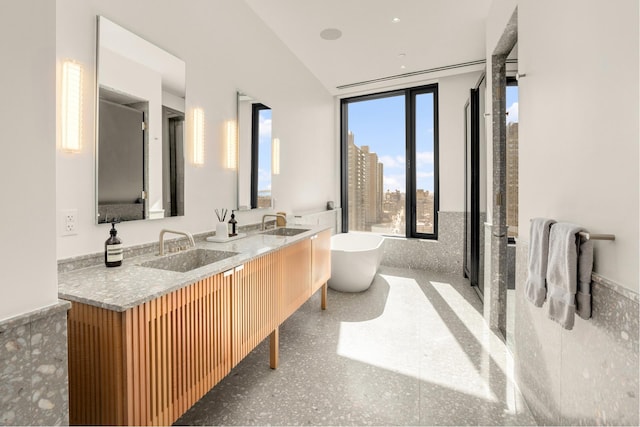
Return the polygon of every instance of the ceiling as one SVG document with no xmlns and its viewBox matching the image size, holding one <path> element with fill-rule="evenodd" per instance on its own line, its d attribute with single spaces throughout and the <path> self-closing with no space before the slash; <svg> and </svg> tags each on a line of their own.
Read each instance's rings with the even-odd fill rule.
<svg viewBox="0 0 640 427">
<path fill-rule="evenodd" d="M 474 71 L 483 67 L 477 62 L 485 60 L 485 21 L 492 0 L 245 0 L 250 7 L 332 94 L 337 95 L 434 78 L 441 67 L 449 68 L 458 64 L 468 64 L 463 70 Z M 339 29 L 343 35 L 335 40 L 325 40 L 319 36 L 324 29 Z"/>
</svg>

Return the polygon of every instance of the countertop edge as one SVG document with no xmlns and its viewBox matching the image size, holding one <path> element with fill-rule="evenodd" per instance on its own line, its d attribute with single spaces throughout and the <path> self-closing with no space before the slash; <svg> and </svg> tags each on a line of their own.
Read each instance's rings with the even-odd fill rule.
<svg viewBox="0 0 640 427">
<path fill-rule="evenodd" d="M 59 298 L 63 300 L 85 304 L 117 312 L 123 312 L 157 298 L 195 283 L 201 280 L 223 272 L 235 267 L 309 238 L 318 233 L 331 229 L 330 225 L 309 225 L 305 224 L 287 228 L 303 228 L 309 230 L 294 236 L 281 237 L 277 236 L 269 236 L 273 245 L 263 245 L 251 251 L 241 252 L 233 257 L 204 266 L 186 273 L 181 273 L 147 268 L 137 265 L 151 256 L 143 255 L 127 259 L 129 273 L 137 274 L 138 268 L 144 270 L 139 270 L 141 280 L 145 279 L 145 272 L 152 270 L 154 274 L 162 276 L 163 281 L 172 283 L 155 291 L 151 291 L 126 303 L 116 303 L 106 298 L 101 298 L 76 291 L 80 288 L 86 291 L 85 284 L 75 288 L 68 288 L 66 283 L 70 282 L 78 284 L 91 279 L 91 273 L 95 272 L 96 279 L 108 270 L 103 266 L 94 266 L 58 274 L 59 280 Z M 243 240 L 262 235 L 261 233 L 254 233 L 243 239 L 223 243 L 211 242 L 199 242 L 195 247 L 213 249 L 228 250 L 227 245 L 237 244 Z"/>
<path fill-rule="evenodd" d="M 31 323 L 37 320 L 49 317 L 59 312 L 68 311 L 71 307 L 71 302 L 64 300 L 58 300 L 57 302 L 34 310 L 29 312 L 14 316 L 6 319 L 0 320 L 0 333 Z"/>
</svg>

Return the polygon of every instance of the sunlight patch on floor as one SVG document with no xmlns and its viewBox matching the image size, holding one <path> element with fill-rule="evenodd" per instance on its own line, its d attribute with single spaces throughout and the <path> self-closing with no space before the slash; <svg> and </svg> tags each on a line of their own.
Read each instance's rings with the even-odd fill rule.
<svg viewBox="0 0 640 427">
<path fill-rule="evenodd" d="M 485 378 L 491 375 L 492 363 L 500 369 L 506 378 L 505 385 L 505 402 L 510 413 L 516 413 L 518 405 L 516 397 L 513 360 L 511 355 L 505 348 L 505 343 L 491 331 L 484 321 L 482 314 L 475 309 L 457 290 L 448 283 L 430 281 L 432 285 L 442 298 L 457 315 L 460 320 L 482 347 L 483 351 L 480 366 L 481 373 Z"/>
<path fill-rule="evenodd" d="M 493 402 L 498 401 L 489 384 L 483 377 L 471 358 L 476 356 L 467 354 L 437 310 L 427 298 L 414 279 L 385 275 L 380 275 L 389 285 L 389 291 L 384 309 L 381 315 L 375 319 L 359 322 L 341 322 L 337 351 L 338 355 L 445 387 Z"/>
<path fill-rule="evenodd" d="M 432 286 L 440 295 L 450 308 L 482 347 L 485 355 L 490 356 L 493 354 L 492 349 L 503 349 L 504 343 L 492 332 L 484 321 L 483 315 L 479 312 L 453 287 L 448 283 L 431 281 Z M 503 358 L 491 358 L 500 368 L 505 374 L 507 373 L 506 362 Z"/>
</svg>

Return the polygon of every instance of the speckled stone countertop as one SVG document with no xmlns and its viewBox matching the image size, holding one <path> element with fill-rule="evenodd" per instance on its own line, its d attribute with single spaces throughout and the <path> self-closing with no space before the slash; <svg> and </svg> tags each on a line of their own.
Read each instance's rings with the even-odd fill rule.
<svg viewBox="0 0 640 427">
<path fill-rule="evenodd" d="M 308 238 L 331 227 L 324 225 L 305 225 L 287 228 L 301 228 L 309 230 L 294 236 L 278 236 L 255 233 L 243 238 L 223 243 L 208 242 L 206 241 L 197 243 L 196 248 L 235 252 L 238 254 L 184 273 L 141 266 L 142 263 L 160 258 L 157 254 L 153 255 L 142 255 L 124 260 L 121 267 L 107 268 L 104 264 L 57 274 L 59 298 L 82 303 L 121 312 L 211 276 L 247 262 L 268 253 Z M 176 255 L 168 254 L 164 256 Z"/>
</svg>

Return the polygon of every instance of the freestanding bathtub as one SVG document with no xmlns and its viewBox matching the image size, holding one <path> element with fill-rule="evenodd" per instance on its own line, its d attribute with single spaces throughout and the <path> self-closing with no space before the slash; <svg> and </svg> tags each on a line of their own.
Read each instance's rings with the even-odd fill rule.
<svg viewBox="0 0 640 427">
<path fill-rule="evenodd" d="M 379 267 L 383 253 L 382 245 L 385 240 L 382 236 L 366 233 L 344 233 L 331 236 L 331 278 L 327 285 L 332 289 L 344 292 L 362 292 L 369 288 Z"/>
</svg>

